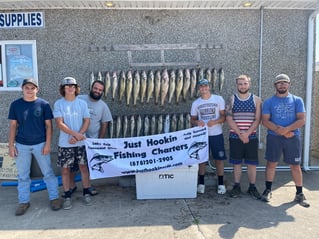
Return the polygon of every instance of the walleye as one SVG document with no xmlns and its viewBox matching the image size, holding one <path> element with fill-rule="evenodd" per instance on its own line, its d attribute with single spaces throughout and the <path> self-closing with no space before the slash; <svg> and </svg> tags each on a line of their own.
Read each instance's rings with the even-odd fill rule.
<svg viewBox="0 0 319 239">
<path fill-rule="evenodd" d="M 216 90 L 216 85 L 218 77 L 218 74 L 216 69 L 215 67 L 212 71 L 212 88 L 215 93 Z"/>
<path fill-rule="evenodd" d="M 140 97 L 141 99 L 141 103 L 144 103 L 144 99 L 146 94 L 147 82 L 147 76 L 145 70 L 143 70 L 141 74 L 141 87 L 140 89 L 141 93 Z"/>
<path fill-rule="evenodd" d="M 90 73 L 89 86 L 90 91 L 92 87 L 92 85 L 95 79 L 94 74 L 93 72 Z"/>
<path fill-rule="evenodd" d="M 128 119 L 126 115 L 125 114 L 123 121 L 123 137 L 124 139 L 127 135 L 128 123 Z"/>
<path fill-rule="evenodd" d="M 132 72 L 129 70 L 127 73 L 126 89 L 126 104 L 129 105 L 131 96 L 133 81 L 132 76 Z"/>
<path fill-rule="evenodd" d="M 117 116 L 116 123 L 116 136 L 115 134 L 116 138 L 119 138 L 121 135 L 122 122 L 121 121 L 121 116 Z"/>
<path fill-rule="evenodd" d="M 176 90 L 175 89 L 176 97 L 176 103 L 180 102 L 179 101 L 180 95 L 182 91 L 183 87 L 183 71 L 180 69 L 179 68 L 177 75 Z"/>
<path fill-rule="evenodd" d="M 122 100 L 122 99 L 125 93 L 126 85 L 126 78 L 125 71 L 121 71 L 120 76 L 120 83 L 119 96 L 119 100 L 121 104 Z"/>
<path fill-rule="evenodd" d="M 100 72 L 98 72 L 97 80 L 102 81 L 103 81 L 102 77 L 102 73 Z"/>
<path fill-rule="evenodd" d="M 161 83 L 161 75 L 159 70 L 157 71 L 156 71 L 154 79 L 155 83 L 154 81 L 155 87 L 155 104 L 158 104 L 159 99 L 160 95 Z"/>
<path fill-rule="evenodd" d="M 191 117 L 189 113 L 187 113 L 185 120 L 185 129 L 188 129 L 192 127 L 191 122 Z"/>
<path fill-rule="evenodd" d="M 147 84 L 147 98 L 146 102 L 149 103 L 150 99 L 152 96 L 154 89 L 154 74 L 152 70 L 150 70 L 148 75 Z"/>
<path fill-rule="evenodd" d="M 142 120 L 140 115 L 138 115 L 136 125 L 136 136 L 139 137 L 141 133 L 142 124 Z"/>
<path fill-rule="evenodd" d="M 118 80 L 116 71 L 114 71 L 112 75 L 112 100 L 114 101 L 116 95 L 118 84 Z"/>
<path fill-rule="evenodd" d="M 192 69 L 191 74 L 191 78 L 190 93 L 190 97 L 193 98 L 195 97 L 196 90 L 197 84 L 197 79 L 196 70 L 194 69 Z"/>
<path fill-rule="evenodd" d="M 178 122 L 177 126 L 178 124 L 177 130 L 180 131 L 178 130 L 183 130 L 184 128 L 184 118 L 183 114 L 180 114 L 179 117 Z"/>
<path fill-rule="evenodd" d="M 168 113 L 165 117 L 164 124 L 164 133 L 169 133 L 170 131 L 170 116 Z"/>
<path fill-rule="evenodd" d="M 161 115 L 158 116 L 157 125 L 157 132 L 158 134 L 162 134 L 163 132 L 162 133 L 163 129 L 163 116 Z"/>
<path fill-rule="evenodd" d="M 130 137 L 134 137 L 135 125 L 135 119 L 133 114 L 130 119 Z"/>
<path fill-rule="evenodd" d="M 149 134 L 154 135 L 156 131 L 156 118 L 154 114 L 151 118 L 150 125 L 150 127 L 151 133 Z"/>
<path fill-rule="evenodd" d="M 170 132 L 175 132 L 177 129 L 177 119 L 176 114 L 173 114 L 171 121 L 170 130 Z"/>
<path fill-rule="evenodd" d="M 202 68 L 201 67 L 198 71 L 198 80 L 200 80 L 204 78 L 204 72 Z"/>
<path fill-rule="evenodd" d="M 183 84 L 183 88 L 182 92 L 184 101 L 188 100 L 187 99 L 187 97 L 190 85 L 190 71 L 189 69 L 185 69 L 184 78 Z"/>
<path fill-rule="evenodd" d="M 164 69 L 162 73 L 161 82 L 161 94 L 160 92 L 161 98 L 161 106 L 163 106 L 168 92 L 169 84 L 169 78 L 168 74 L 167 69 Z"/>
<path fill-rule="evenodd" d="M 133 105 L 136 105 L 138 96 L 139 96 L 140 90 L 140 75 L 138 71 L 136 70 L 134 75 L 133 84 Z"/>
<path fill-rule="evenodd" d="M 220 68 L 219 73 L 219 92 L 221 92 L 224 84 L 224 78 L 225 80 L 224 76 L 224 72 L 222 68 Z"/>
<path fill-rule="evenodd" d="M 211 69 L 209 68 L 208 67 L 205 71 L 205 77 L 211 84 L 212 76 Z"/>
<path fill-rule="evenodd" d="M 108 128 L 109 138 L 113 138 L 114 130 L 114 122 L 112 121 L 108 124 Z"/>
<path fill-rule="evenodd" d="M 149 134 L 149 130 L 150 126 L 149 117 L 146 115 L 144 118 L 144 136 L 150 135 Z"/>
<path fill-rule="evenodd" d="M 176 79 L 175 70 L 171 70 L 169 78 L 169 92 L 168 103 L 170 104 L 172 100 L 175 90 L 176 86 Z"/>
<path fill-rule="evenodd" d="M 110 73 L 108 72 L 106 72 L 105 76 L 105 80 L 104 84 L 105 82 L 104 95 L 106 99 L 108 94 L 108 93 L 111 86 L 111 80 Z"/>
</svg>

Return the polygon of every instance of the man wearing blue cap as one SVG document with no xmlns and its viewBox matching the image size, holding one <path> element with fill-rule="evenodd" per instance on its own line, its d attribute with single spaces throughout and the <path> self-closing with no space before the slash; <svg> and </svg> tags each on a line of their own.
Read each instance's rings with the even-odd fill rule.
<svg viewBox="0 0 319 239">
<path fill-rule="evenodd" d="M 224 161 L 226 157 L 224 146 L 224 139 L 222 129 L 222 124 L 226 121 L 225 107 L 225 103 L 224 99 L 220 96 L 211 94 L 209 81 L 206 79 L 201 79 L 198 83 L 198 89 L 201 96 L 192 103 L 191 112 L 191 122 L 193 126 L 200 126 L 202 127 L 206 125 L 208 126 L 209 143 L 209 147 L 215 161 L 218 179 L 218 185 L 217 194 L 226 194 L 226 188 L 223 182 L 224 170 Z M 205 184 L 204 180 L 206 165 L 206 163 L 200 163 L 199 166 L 199 173 L 197 193 L 205 193 Z"/>
<path fill-rule="evenodd" d="M 290 166 L 292 177 L 296 187 L 296 193 L 294 201 L 305 207 L 309 207 L 310 205 L 306 200 L 302 190 L 303 188 L 303 178 L 300 165 L 301 163 L 301 152 L 300 129 L 305 123 L 305 108 L 302 98 L 294 95 L 289 92 L 290 82 L 290 78 L 285 74 L 281 74 L 275 77 L 274 86 L 276 91 L 274 95 L 266 100 L 265 101 L 262 108 L 262 124 L 268 129 L 267 142 L 265 157 L 267 163 L 265 175 L 266 179 L 266 188 L 262 195 L 261 201 L 269 202 L 272 194 L 271 192 L 272 184 L 275 174 L 276 167 L 282 155 L 283 155 L 283 161 Z"/>
</svg>

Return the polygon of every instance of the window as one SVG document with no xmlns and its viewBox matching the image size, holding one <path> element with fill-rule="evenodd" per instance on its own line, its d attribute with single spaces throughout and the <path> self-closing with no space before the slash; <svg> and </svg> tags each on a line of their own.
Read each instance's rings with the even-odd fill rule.
<svg viewBox="0 0 319 239">
<path fill-rule="evenodd" d="M 38 80 L 37 64 L 36 49 L 36 41 L 0 41 L 0 91 L 14 91 L 21 90 L 21 87 L 23 79 L 31 77 Z"/>
</svg>

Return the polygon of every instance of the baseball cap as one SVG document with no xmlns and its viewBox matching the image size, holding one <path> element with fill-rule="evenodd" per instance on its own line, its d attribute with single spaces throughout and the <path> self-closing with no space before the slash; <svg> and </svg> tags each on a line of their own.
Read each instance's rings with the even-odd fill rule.
<svg viewBox="0 0 319 239">
<path fill-rule="evenodd" d="M 35 79 L 31 78 L 26 78 L 28 79 L 24 79 L 22 85 L 22 87 L 27 84 L 29 83 L 32 84 L 38 88 L 38 83 Z"/>
<path fill-rule="evenodd" d="M 281 82 L 285 82 L 290 83 L 290 77 L 289 79 L 288 75 L 284 74 L 280 74 L 276 76 L 275 79 L 274 84 Z"/>
<path fill-rule="evenodd" d="M 206 79 L 201 79 L 200 81 L 199 79 L 198 86 L 209 85 L 209 81 Z"/>
<path fill-rule="evenodd" d="M 61 85 L 61 86 L 68 85 L 77 85 L 76 79 L 72 77 L 66 77 L 62 80 Z"/>
</svg>

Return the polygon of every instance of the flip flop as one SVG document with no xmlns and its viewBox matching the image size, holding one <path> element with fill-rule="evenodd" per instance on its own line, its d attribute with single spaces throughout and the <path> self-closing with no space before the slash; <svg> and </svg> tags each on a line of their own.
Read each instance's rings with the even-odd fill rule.
<svg viewBox="0 0 319 239">
<path fill-rule="evenodd" d="M 75 188 L 70 189 L 71 195 L 77 190 L 77 186 L 73 187 Z M 65 197 L 65 193 L 63 192 L 61 196 L 64 198 Z"/>
<path fill-rule="evenodd" d="M 98 193 L 96 189 L 92 186 L 90 187 L 89 188 L 89 193 L 91 196 L 95 196 L 99 194 Z"/>
</svg>

